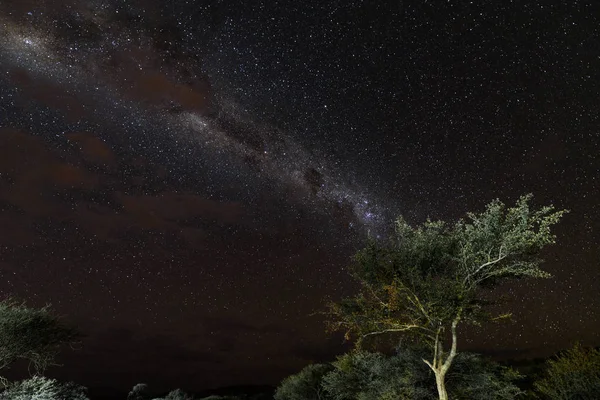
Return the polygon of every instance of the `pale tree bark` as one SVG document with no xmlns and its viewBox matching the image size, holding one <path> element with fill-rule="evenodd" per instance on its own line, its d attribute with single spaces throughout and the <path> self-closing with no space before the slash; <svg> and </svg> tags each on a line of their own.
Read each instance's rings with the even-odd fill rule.
<svg viewBox="0 0 600 400">
<path fill-rule="evenodd" d="M 436 380 L 436 384 L 438 392 L 439 400 L 448 400 L 447 390 L 445 384 L 445 377 L 457 353 L 457 336 L 456 329 L 460 319 L 460 312 L 453 321 L 451 326 L 452 342 L 450 351 L 445 360 L 443 352 L 442 339 L 439 337 L 443 330 L 439 329 L 435 337 L 434 352 L 432 363 L 427 360 L 422 360 L 433 370 Z"/>
</svg>

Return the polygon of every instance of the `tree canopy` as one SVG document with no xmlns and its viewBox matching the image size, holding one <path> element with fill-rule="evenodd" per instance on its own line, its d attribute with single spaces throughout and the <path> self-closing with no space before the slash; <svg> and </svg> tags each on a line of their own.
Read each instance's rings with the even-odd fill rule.
<svg viewBox="0 0 600 400">
<path fill-rule="evenodd" d="M 441 399 L 445 399 L 444 378 L 456 354 L 457 338 L 456 328 L 461 323 L 480 324 L 485 321 L 504 317 L 508 314 L 490 315 L 488 306 L 491 302 L 482 295 L 485 289 L 493 287 L 504 281 L 526 277 L 545 278 L 551 275 L 540 268 L 542 261 L 539 255 L 543 248 L 555 242 L 556 237 L 550 230 L 567 211 L 558 211 L 551 205 L 535 209 L 530 205 L 531 195 L 519 197 L 514 207 L 508 207 L 499 200 L 494 200 L 480 213 L 467 213 L 466 217 L 452 224 L 442 221 L 427 221 L 415 227 L 411 226 L 400 216 L 395 222 L 395 234 L 386 242 L 370 241 L 366 247 L 355 255 L 350 271 L 360 284 L 360 291 L 355 296 L 328 305 L 329 330 L 344 330 L 347 339 L 356 338 L 359 348 L 366 338 L 386 334 L 399 333 L 413 337 L 432 348 L 432 357 L 424 362 L 435 372 Z M 451 337 L 451 348 L 446 352 L 443 344 L 449 332 Z"/>
<path fill-rule="evenodd" d="M 82 336 L 75 329 L 64 324 L 59 318 L 52 314 L 48 306 L 39 309 L 27 307 L 22 303 L 9 299 L 0 302 L 0 369 L 5 368 L 18 359 L 25 359 L 29 362 L 35 373 L 42 373 L 47 367 L 53 363 L 61 345 L 74 342 Z"/>
<path fill-rule="evenodd" d="M 0 400 L 89 400 L 86 393 L 87 391 L 85 387 L 75 384 L 71 382 L 67 383 L 61 383 L 55 380 L 41 376 L 33 376 L 31 378 L 11 384 L 4 391 L 0 393 Z"/>
</svg>

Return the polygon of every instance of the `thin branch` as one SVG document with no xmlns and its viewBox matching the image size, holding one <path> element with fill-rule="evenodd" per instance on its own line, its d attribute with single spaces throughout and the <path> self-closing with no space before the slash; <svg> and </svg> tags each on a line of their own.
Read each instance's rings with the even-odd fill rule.
<svg viewBox="0 0 600 400">
<path fill-rule="evenodd" d="M 467 274 L 463 281 L 463 285 L 467 285 L 467 284 L 471 279 L 473 277 L 483 269 L 491 265 L 493 265 L 501 261 L 509 255 L 507 254 L 502 254 L 503 246 L 504 245 L 501 245 L 497 259 L 491 260 L 479 266 L 476 270 L 471 273 Z"/>
<path fill-rule="evenodd" d="M 429 366 L 434 373 L 436 372 L 435 368 L 432 365 L 428 360 L 424 359 L 422 359 L 424 362 L 425 363 Z"/>
<path fill-rule="evenodd" d="M 412 329 L 423 328 L 418 325 L 406 325 L 405 327 L 399 328 L 392 328 L 379 331 L 370 332 L 365 334 L 360 337 L 364 339 L 369 336 L 379 335 L 382 334 L 394 332 L 404 332 Z"/>
<path fill-rule="evenodd" d="M 412 300 L 408 295 L 407 297 L 409 301 L 419 309 L 428 322 L 431 322 L 431 319 L 429 315 L 425 310 L 418 297 L 409 289 L 405 286 L 404 287 L 412 297 Z"/>
<path fill-rule="evenodd" d="M 438 353 L 439 346 L 438 345 L 439 340 L 439 336 L 441 328 L 438 328 L 437 332 L 436 332 L 434 348 L 434 356 L 433 363 L 434 367 L 437 367 Z"/>
<path fill-rule="evenodd" d="M 383 302 L 375 292 L 370 284 L 363 280 L 359 280 L 362 286 L 367 287 L 369 291 L 373 296 L 382 306 L 387 307 L 388 305 L 388 303 Z"/>
</svg>

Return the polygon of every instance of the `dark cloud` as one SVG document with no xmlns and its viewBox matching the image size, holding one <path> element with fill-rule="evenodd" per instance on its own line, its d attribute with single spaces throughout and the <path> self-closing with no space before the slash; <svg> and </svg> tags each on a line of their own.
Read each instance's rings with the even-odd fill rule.
<svg viewBox="0 0 600 400">
<path fill-rule="evenodd" d="M 114 167 L 117 163 L 116 155 L 109 146 L 105 142 L 91 134 L 86 132 L 70 132 L 65 135 L 65 137 L 75 144 L 80 150 L 82 158 L 87 162 L 94 165 L 100 165 L 108 167 Z"/>
<path fill-rule="evenodd" d="M 202 113 L 206 113 L 210 110 L 211 100 L 209 93 L 209 87 L 198 80 L 192 85 L 173 82 L 159 72 L 155 73 L 132 74 L 129 80 L 134 82 L 131 89 L 128 93 L 133 99 L 164 107 L 174 107 L 175 105 L 181 110 Z"/>
<path fill-rule="evenodd" d="M 322 173 L 313 168 L 308 168 L 304 173 L 304 178 L 313 194 L 317 194 L 321 189 L 324 183 L 324 177 Z"/>
<path fill-rule="evenodd" d="M 117 168 L 132 168 L 116 156 L 104 142 L 89 133 L 69 133 L 64 136 L 73 144 L 74 152 L 62 150 L 38 137 L 17 131 L 4 129 L 0 133 L 0 144 L 7 154 L 0 162 L 1 185 L 0 198 L 7 213 L 3 214 L 4 226 L 16 227 L 10 241 L 29 240 L 32 232 L 27 228 L 34 219 L 47 217 L 68 222 L 103 238 L 113 238 L 118 232 L 136 230 L 164 230 L 180 235 L 187 241 L 197 242 L 205 236 L 201 229 L 208 223 L 237 224 L 245 213 L 240 203 L 214 201 L 198 194 L 163 190 L 151 195 L 128 194 L 131 190 L 126 181 L 119 181 Z M 144 186 L 145 176 L 156 176 L 160 173 L 141 173 L 142 181 L 137 181 L 134 174 L 130 183 Z M 107 170 L 92 168 L 99 165 L 111 168 Z M 148 168 L 147 162 L 141 160 L 141 168 Z"/>
<path fill-rule="evenodd" d="M 27 70 L 20 68 L 15 68 L 10 73 L 10 77 L 15 86 L 20 89 L 23 96 L 22 100 L 27 99 L 36 101 L 42 105 L 61 112 L 69 122 L 75 122 L 80 120 L 85 117 L 90 117 L 94 116 L 87 110 L 93 110 L 94 103 L 85 97 L 79 96 L 73 92 L 61 86 L 49 82 L 42 78 L 33 76 Z"/>
</svg>

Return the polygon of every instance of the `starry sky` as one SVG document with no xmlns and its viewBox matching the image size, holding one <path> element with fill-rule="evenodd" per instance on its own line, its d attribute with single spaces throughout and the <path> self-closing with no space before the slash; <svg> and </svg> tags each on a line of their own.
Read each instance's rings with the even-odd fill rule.
<svg viewBox="0 0 600 400">
<path fill-rule="evenodd" d="M 133 0 L 9 0 L 0 2 L 0 272 L 0 293 L 15 295 L 38 307 L 48 303 L 87 334 L 80 350 L 65 352 L 52 374 L 90 386 L 126 389 L 144 380 L 160 390 L 181 387 L 190 391 L 235 384 L 272 384 L 309 363 L 330 360 L 346 348 L 339 336 L 326 335 L 320 316 L 310 316 L 330 299 L 352 294 L 354 285 L 344 269 L 368 236 L 385 238 L 396 214 L 415 224 L 429 218 L 453 220 L 498 198 L 511 203 L 522 193 L 532 192 L 538 205 L 551 203 L 572 210 L 557 229 L 558 244 L 545 253 L 546 268 L 555 278 L 541 282 L 523 282 L 501 289 L 509 294 L 514 323 L 465 332 L 461 347 L 506 357 L 530 357 L 549 354 L 578 340 L 599 346 L 600 233 L 600 11 L 592 0 L 551 6 L 536 2 L 317 1 Z"/>
</svg>

